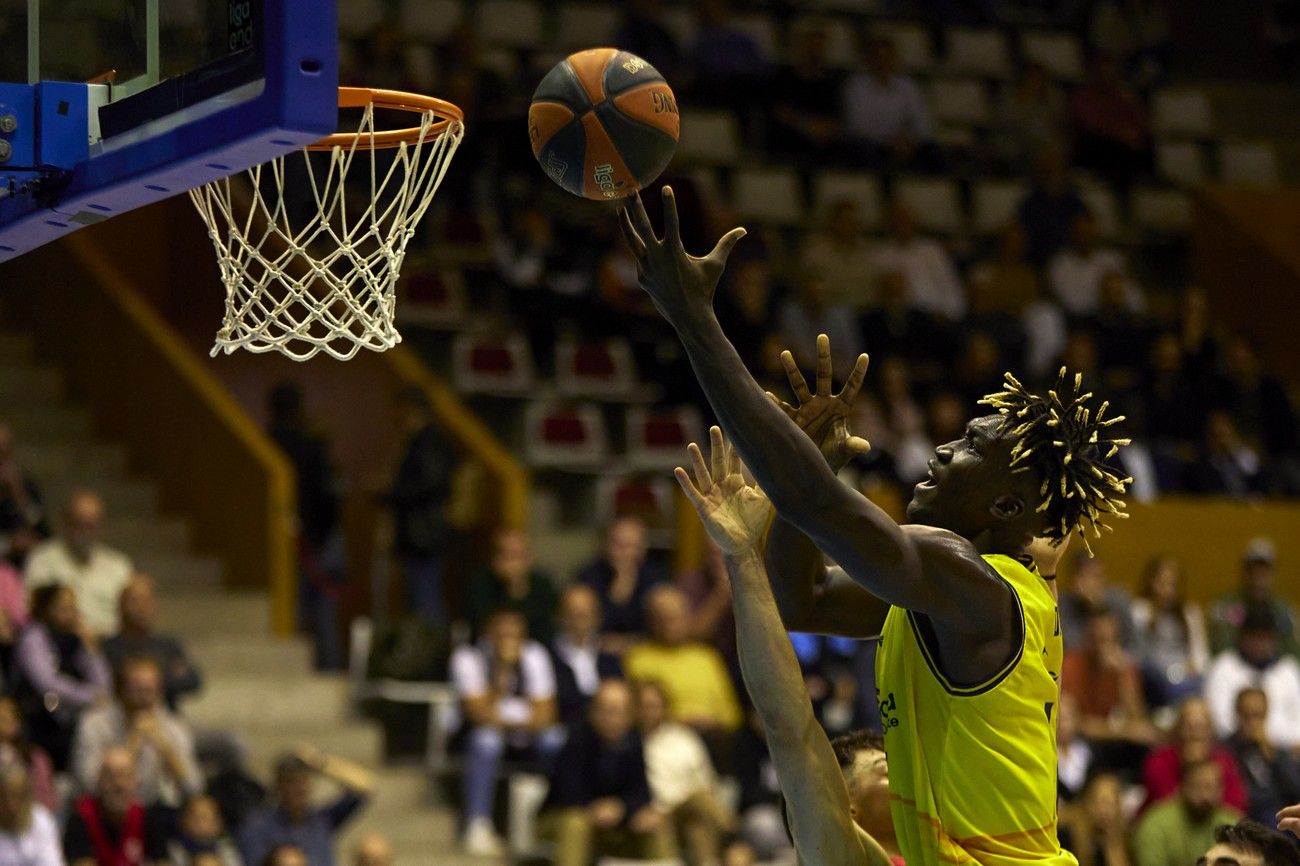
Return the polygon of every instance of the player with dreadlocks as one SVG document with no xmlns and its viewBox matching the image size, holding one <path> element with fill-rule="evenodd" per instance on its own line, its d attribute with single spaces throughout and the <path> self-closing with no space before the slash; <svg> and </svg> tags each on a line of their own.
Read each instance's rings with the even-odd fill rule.
<svg viewBox="0 0 1300 866">
<path fill-rule="evenodd" d="M 784 359 L 799 404 L 791 407 L 770 399 L 750 375 L 713 316 L 712 299 L 730 251 L 745 233 L 734 228 L 702 259 L 685 253 L 672 193 L 663 188 L 665 237 L 658 238 L 639 197 L 619 212 L 623 232 L 639 266 L 640 284 L 676 331 L 723 429 L 778 512 L 764 549 L 764 564 L 787 628 L 858 637 L 880 636 L 876 682 L 888 756 L 891 805 L 899 848 L 909 866 L 945 863 L 997 866 L 1074 864 L 1057 842 L 1055 717 L 1062 646 L 1052 576 L 1068 535 L 1098 530 L 1103 515 L 1121 513 L 1124 483 L 1104 462 L 1123 441 L 1107 438 L 1112 420 L 1091 410 L 1078 378 L 1062 378 L 1046 396 L 1035 396 L 1010 377 L 1003 391 L 986 398 L 996 412 L 970 421 L 962 439 L 939 446 L 907 509 L 911 523 L 901 526 L 858 492 L 837 481 L 836 470 L 868 444 L 847 432 L 848 405 L 866 377 L 867 359 L 861 356 L 841 392 L 833 395 L 829 343 L 819 337 L 816 392 L 811 394 L 788 355 Z M 1048 563 L 1042 572 L 1034 565 L 1035 552 Z M 826 569 L 823 553 L 838 565 Z"/>
</svg>

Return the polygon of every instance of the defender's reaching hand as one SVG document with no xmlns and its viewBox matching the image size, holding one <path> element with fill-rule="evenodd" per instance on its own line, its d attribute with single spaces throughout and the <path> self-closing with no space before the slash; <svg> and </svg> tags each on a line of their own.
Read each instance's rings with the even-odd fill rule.
<svg viewBox="0 0 1300 866">
<path fill-rule="evenodd" d="M 663 316 L 674 326 L 680 325 L 682 317 L 710 310 L 714 292 L 732 248 L 747 232 L 742 228 L 735 228 L 723 236 L 707 256 L 698 259 L 685 252 L 681 241 L 678 216 L 671 187 L 663 186 L 662 191 L 664 214 L 664 238 L 658 238 L 639 195 L 633 196 L 619 212 L 620 225 L 627 243 L 637 261 L 640 287 L 648 293 Z"/>
<path fill-rule="evenodd" d="M 774 509 L 760 488 L 747 480 L 738 455 L 725 440 L 719 427 L 710 428 L 712 467 L 707 463 L 699 447 L 694 442 L 688 447 L 695 473 L 695 482 L 681 466 L 675 470 L 675 475 L 686 495 L 699 514 L 709 535 L 726 555 L 736 555 L 756 551 L 774 515 Z"/>
<path fill-rule="evenodd" d="M 838 394 L 831 394 L 833 368 L 828 335 L 822 334 L 817 337 L 816 391 L 812 394 L 790 351 L 783 351 L 781 359 L 792 390 L 798 402 L 797 407 L 780 400 L 769 392 L 769 396 L 818 446 L 832 469 L 838 473 L 855 455 L 868 452 L 871 446 L 865 439 L 851 434 L 848 425 L 848 415 L 865 378 L 870 359 L 865 353 L 859 356 L 844 386 Z"/>
</svg>

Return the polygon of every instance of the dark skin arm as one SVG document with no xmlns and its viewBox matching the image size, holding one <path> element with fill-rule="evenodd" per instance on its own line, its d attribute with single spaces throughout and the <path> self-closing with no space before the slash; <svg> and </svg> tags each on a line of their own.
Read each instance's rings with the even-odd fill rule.
<svg viewBox="0 0 1300 866">
<path fill-rule="evenodd" d="M 640 284 L 680 337 L 698 379 L 720 421 L 779 514 L 840 565 L 853 580 L 885 602 L 928 615 L 937 624 L 948 655 L 963 669 L 952 671 L 959 677 L 980 677 L 994 667 L 1009 642 L 1015 600 L 970 543 L 952 533 L 921 527 L 904 529 L 862 495 L 839 482 L 815 443 L 755 383 L 713 315 L 712 298 L 730 252 L 745 230 L 731 230 L 706 258 L 694 258 L 683 250 L 671 189 L 664 187 L 665 237 L 659 240 L 638 197 L 619 213 L 623 231 L 639 266 Z M 979 651 L 996 643 L 989 654 Z"/>
</svg>

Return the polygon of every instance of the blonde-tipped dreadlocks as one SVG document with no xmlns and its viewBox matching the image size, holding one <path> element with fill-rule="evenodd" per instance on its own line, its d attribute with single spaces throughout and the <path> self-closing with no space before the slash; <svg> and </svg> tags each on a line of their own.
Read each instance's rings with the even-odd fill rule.
<svg viewBox="0 0 1300 866">
<path fill-rule="evenodd" d="M 1085 403 L 1094 395 L 1082 392 L 1082 374 L 1075 374 L 1071 391 L 1066 395 L 1067 371 L 1062 367 L 1055 387 L 1044 398 L 1028 392 L 1010 372 L 1005 374 L 1004 390 L 987 396 L 979 402 L 995 408 L 1004 418 L 1003 424 L 1015 442 L 1010 465 L 1016 473 L 1036 469 L 1043 479 L 1039 494 L 1044 497 L 1036 510 L 1048 514 L 1047 537 L 1060 542 L 1077 530 L 1091 556 L 1086 530 L 1090 527 L 1095 537 L 1112 528 L 1102 522 L 1105 514 L 1128 518 L 1121 497 L 1132 478 L 1121 478 L 1104 463 L 1131 440 L 1105 437 L 1107 428 L 1125 419 L 1123 415 L 1102 420 L 1110 403 L 1104 401 L 1093 415 Z"/>
</svg>

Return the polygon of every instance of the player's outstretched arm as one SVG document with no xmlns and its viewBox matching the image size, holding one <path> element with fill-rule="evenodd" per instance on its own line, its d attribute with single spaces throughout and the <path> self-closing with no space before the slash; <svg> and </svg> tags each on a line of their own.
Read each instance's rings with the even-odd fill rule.
<svg viewBox="0 0 1300 866">
<path fill-rule="evenodd" d="M 848 793 L 830 742 L 815 719 L 794 652 L 781 623 L 759 549 L 774 512 L 760 489 L 746 482 L 738 459 L 715 426 L 711 431 L 711 466 L 695 444 L 689 448 L 696 480 L 679 467 L 676 478 L 699 513 L 711 537 L 723 549 L 731 576 L 740 663 L 745 684 L 765 729 L 768 745 L 785 800 L 796 850 L 804 866 L 882 866 L 890 860 L 876 841 L 860 832 L 851 819 Z"/>
<path fill-rule="evenodd" d="M 640 284 L 681 338 L 699 381 L 719 419 L 778 512 L 857 579 L 887 602 L 928 613 L 947 603 L 944 594 L 920 578 L 920 565 L 914 545 L 887 514 L 838 481 L 816 446 L 759 387 L 720 328 L 712 310 L 712 298 L 732 248 L 744 234 L 743 228 L 730 231 L 703 259 L 688 255 L 682 246 L 674 200 L 670 187 L 664 187 L 665 237 L 658 239 L 638 196 L 619 212 L 622 229 L 639 267 Z"/>
</svg>

